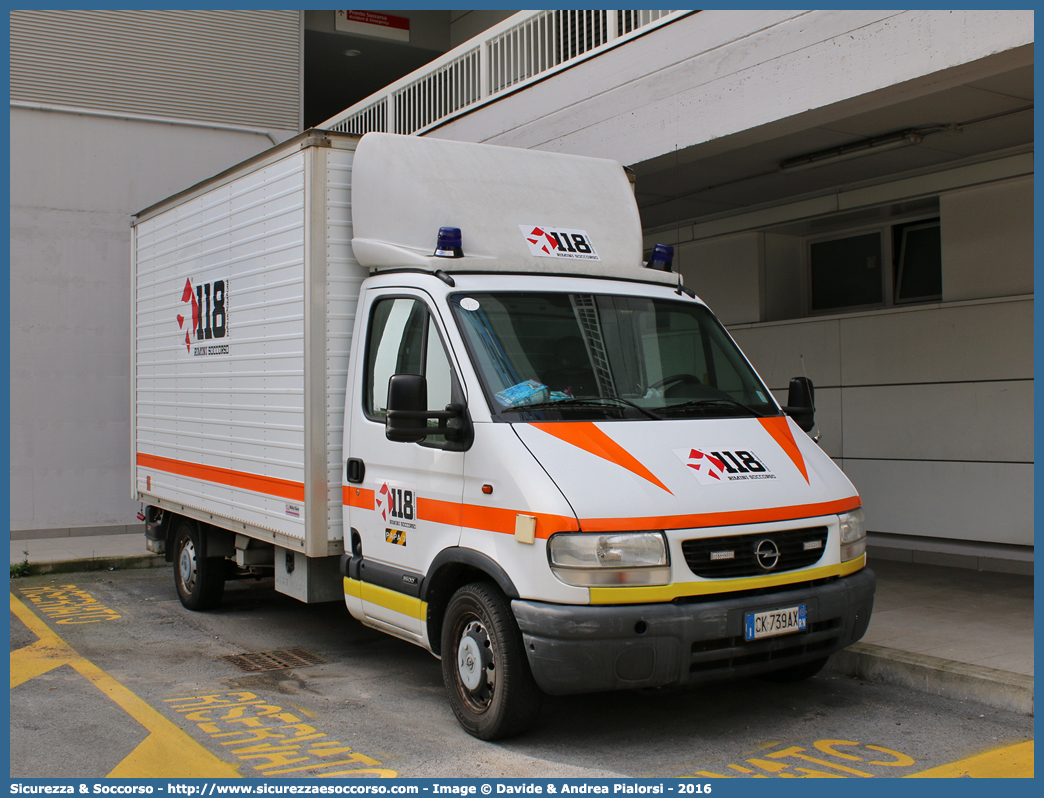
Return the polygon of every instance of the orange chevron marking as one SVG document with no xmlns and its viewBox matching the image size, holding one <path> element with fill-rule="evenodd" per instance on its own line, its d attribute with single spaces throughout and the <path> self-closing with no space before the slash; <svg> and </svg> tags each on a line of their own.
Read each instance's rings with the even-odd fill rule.
<svg viewBox="0 0 1044 798">
<path fill-rule="evenodd" d="M 622 467 L 673 495 L 671 491 L 641 463 L 592 422 L 559 423 L 532 423 L 531 426 L 598 457 Z"/>
<path fill-rule="evenodd" d="M 807 484 L 809 479 L 805 463 L 789 426 L 789 419 L 785 416 L 779 417 L 767 417 L 757 419 L 763 427 L 781 447 L 790 458 L 801 473 Z"/>
</svg>

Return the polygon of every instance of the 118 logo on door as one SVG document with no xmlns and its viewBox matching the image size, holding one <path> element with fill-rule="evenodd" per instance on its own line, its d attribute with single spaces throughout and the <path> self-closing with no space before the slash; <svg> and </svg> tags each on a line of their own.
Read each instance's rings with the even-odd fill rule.
<svg viewBox="0 0 1044 798">
<path fill-rule="evenodd" d="M 415 521 L 416 517 L 415 485 L 393 482 L 384 482 L 375 495 L 375 508 L 387 525 L 405 529 L 416 529 Z"/>
</svg>

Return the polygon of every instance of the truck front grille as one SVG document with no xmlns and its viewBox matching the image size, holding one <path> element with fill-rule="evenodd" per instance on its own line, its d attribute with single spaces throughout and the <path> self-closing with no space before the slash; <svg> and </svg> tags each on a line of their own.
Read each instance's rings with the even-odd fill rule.
<svg viewBox="0 0 1044 798">
<path fill-rule="evenodd" d="M 704 578 L 728 578 L 763 575 L 804 568 L 816 563 L 824 554 L 828 535 L 828 527 L 821 526 L 759 534 L 749 534 L 682 541 L 682 549 L 688 566 L 693 573 Z M 778 552 L 778 560 L 768 569 L 765 565 L 771 562 L 773 549 Z M 762 562 L 759 562 L 759 549 L 762 554 Z"/>
</svg>

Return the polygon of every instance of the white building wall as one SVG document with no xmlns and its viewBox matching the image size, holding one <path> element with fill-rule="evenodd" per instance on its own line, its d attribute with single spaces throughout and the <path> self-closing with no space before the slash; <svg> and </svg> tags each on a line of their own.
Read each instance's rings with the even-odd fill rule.
<svg viewBox="0 0 1044 798">
<path fill-rule="evenodd" d="M 782 403 L 791 377 L 807 374 L 816 385 L 817 418 L 823 449 L 836 459 L 862 493 L 870 530 L 897 535 L 1031 547 L 1033 543 L 1033 362 L 1032 353 L 1033 299 L 1024 296 L 789 321 L 731 327 L 732 334 Z"/>
<path fill-rule="evenodd" d="M 686 276 L 687 285 L 697 291 L 700 297 L 714 309 L 720 320 L 726 324 L 756 321 L 760 319 L 760 265 L 762 261 L 763 235 L 756 232 L 746 232 L 686 243 L 678 247 L 675 254 L 675 267 Z"/>
<path fill-rule="evenodd" d="M 11 354 L 11 529 L 27 536 L 40 529 L 51 535 L 87 533 L 101 526 L 116 531 L 135 523 L 138 506 L 130 501 L 129 423 L 130 215 L 271 146 L 274 140 L 260 133 L 15 108 L 11 112 L 10 350 Z"/>
<path fill-rule="evenodd" d="M 300 132 L 302 57 L 301 11 L 54 11 L 36 10 L 11 12 L 11 318 L 11 531 L 20 538 L 123 530 L 136 524 L 137 505 L 130 501 L 129 365 L 130 215 Z"/>
<path fill-rule="evenodd" d="M 944 270 L 943 297 L 946 301 L 1033 293 L 1033 235 L 1027 233 L 1033 229 L 1033 181 L 1030 177 L 1017 180 L 944 193 L 940 198 L 943 266 Z"/>
<path fill-rule="evenodd" d="M 302 35 L 301 12 L 281 10 L 150 10 L 13 10 L 10 15 L 10 94 L 12 101 L 134 113 L 290 130 L 301 125 Z"/>
</svg>

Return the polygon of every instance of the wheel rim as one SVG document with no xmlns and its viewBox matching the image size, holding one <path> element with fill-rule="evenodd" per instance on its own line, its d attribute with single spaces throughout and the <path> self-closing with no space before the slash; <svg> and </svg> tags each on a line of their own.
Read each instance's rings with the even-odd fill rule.
<svg viewBox="0 0 1044 798">
<path fill-rule="evenodd" d="M 489 707 L 495 687 L 496 679 L 495 654 L 492 642 L 485 628 L 479 620 L 473 619 L 464 624 L 460 634 L 457 651 L 456 672 L 461 695 L 471 710 L 477 713 L 483 712 Z"/>
<path fill-rule="evenodd" d="M 196 556 L 194 544 L 190 539 L 184 541 L 179 558 L 179 571 L 182 583 L 187 592 L 191 593 L 195 585 L 197 576 Z"/>
</svg>

